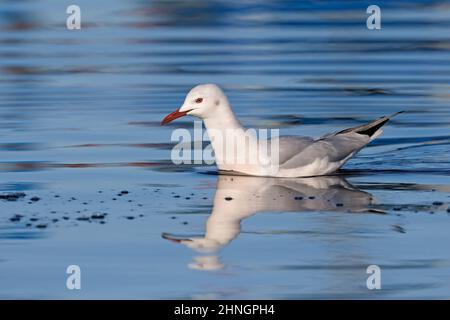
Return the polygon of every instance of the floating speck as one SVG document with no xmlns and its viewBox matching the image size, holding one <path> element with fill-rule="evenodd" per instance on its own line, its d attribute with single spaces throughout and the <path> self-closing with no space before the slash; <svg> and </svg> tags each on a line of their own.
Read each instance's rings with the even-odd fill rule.
<svg viewBox="0 0 450 320">
<path fill-rule="evenodd" d="M 10 221 L 13 222 L 19 222 L 23 216 L 18 214 L 15 214 L 14 216 L 10 218 Z"/>
<path fill-rule="evenodd" d="M 9 193 L 0 195 L 0 200 L 11 201 L 16 201 L 20 199 L 20 198 L 24 198 L 26 195 L 25 193 L 21 192 L 17 192 L 13 193 Z"/>
<path fill-rule="evenodd" d="M 104 219 L 106 217 L 106 213 L 95 213 L 91 215 L 91 219 Z"/>
<path fill-rule="evenodd" d="M 399 225 L 393 225 L 393 230 L 395 231 L 403 234 L 406 233 L 406 230 L 402 227 Z"/>
</svg>

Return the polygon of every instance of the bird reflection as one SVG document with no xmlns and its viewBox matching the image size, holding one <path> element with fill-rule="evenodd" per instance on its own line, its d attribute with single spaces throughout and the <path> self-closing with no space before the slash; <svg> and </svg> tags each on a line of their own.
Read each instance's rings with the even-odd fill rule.
<svg viewBox="0 0 450 320">
<path fill-rule="evenodd" d="M 370 207 L 373 201 L 372 195 L 356 188 L 341 177 L 335 176 L 328 176 L 305 178 L 266 178 L 246 176 L 219 175 L 218 177 L 212 212 L 206 223 L 205 233 L 203 237 L 196 237 L 184 238 L 166 233 L 161 234 L 163 238 L 186 246 L 203 255 L 195 257 L 193 262 L 189 264 L 189 268 L 204 270 L 218 270 L 224 268 L 224 264 L 219 260 L 218 251 L 228 244 L 240 234 L 242 220 L 260 212 L 294 212 L 317 211 L 351 212 L 355 213 L 374 212 Z"/>
</svg>

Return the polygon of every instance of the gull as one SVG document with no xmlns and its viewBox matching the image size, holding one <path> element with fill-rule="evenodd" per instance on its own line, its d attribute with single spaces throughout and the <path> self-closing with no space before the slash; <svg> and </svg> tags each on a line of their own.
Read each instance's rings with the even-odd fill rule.
<svg viewBox="0 0 450 320">
<path fill-rule="evenodd" d="M 361 190 L 351 184 L 344 178 L 340 176 L 335 176 L 300 178 L 284 178 L 229 175 L 217 175 L 217 184 L 213 202 L 213 208 L 206 222 L 204 236 L 182 237 L 162 232 L 162 238 L 185 246 L 202 255 L 195 258 L 189 267 L 194 269 L 211 270 L 223 269 L 224 265 L 220 262 L 216 253 L 240 235 L 241 231 L 241 225 L 242 221 L 259 213 L 268 212 L 278 213 L 295 212 L 327 212 L 365 214 L 384 214 L 384 212 L 375 208 L 376 202 L 372 194 Z"/>
<path fill-rule="evenodd" d="M 335 172 L 360 150 L 382 133 L 381 127 L 394 116 L 402 112 L 397 112 L 391 115 L 382 117 L 369 123 L 349 128 L 322 136 L 318 138 L 295 136 L 278 136 L 267 139 L 266 149 L 261 147 L 261 139 L 251 134 L 242 126 L 236 117 L 224 92 L 216 84 L 202 84 L 191 89 L 187 95 L 181 107 L 168 115 L 162 120 L 161 125 L 166 124 L 178 118 L 188 115 L 202 119 L 208 133 L 214 153 L 217 166 L 220 171 L 256 176 L 281 177 L 285 178 L 329 175 Z M 233 144 L 234 141 L 244 141 L 249 143 Z M 261 152 L 263 148 L 266 152 Z"/>
</svg>

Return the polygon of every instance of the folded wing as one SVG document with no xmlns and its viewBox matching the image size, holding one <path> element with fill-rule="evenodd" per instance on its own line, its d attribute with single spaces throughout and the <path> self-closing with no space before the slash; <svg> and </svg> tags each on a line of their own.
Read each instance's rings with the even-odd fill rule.
<svg viewBox="0 0 450 320">
<path fill-rule="evenodd" d="M 380 128 L 394 116 L 401 112 L 398 112 L 389 116 L 382 117 L 367 124 L 354 127 L 330 134 L 317 139 L 307 137 L 289 136 L 284 136 L 277 138 L 279 143 L 279 159 L 280 168 L 287 169 L 292 169 L 301 167 L 312 163 L 317 159 L 321 159 L 328 158 L 328 162 L 344 162 L 381 134 L 382 130 Z"/>
</svg>

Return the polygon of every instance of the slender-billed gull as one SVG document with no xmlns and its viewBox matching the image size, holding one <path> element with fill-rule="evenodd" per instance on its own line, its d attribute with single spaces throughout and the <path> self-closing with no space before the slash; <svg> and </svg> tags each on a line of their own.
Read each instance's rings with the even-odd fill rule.
<svg viewBox="0 0 450 320">
<path fill-rule="evenodd" d="M 285 136 L 273 137 L 269 139 L 265 149 L 266 153 L 261 153 L 261 138 L 248 134 L 246 129 L 240 123 L 233 112 L 225 94 L 216 84 L 203 84 L 195 87 L 188 93 L 181 107 L 164 118 L 161 123 L 163 125 L 183 116 L 190 115 L 202 119 L 209 135 L 219 170 L 258 176 L 289 177 L 301 177 L 327 175 L 336 171 L 347 161 L 370 142 L 382 133 L 381 127 L 391 118 L 402 111 L 382 117 L 369 123 L 328 134 L 318 138 L 295 136 Z M 233 143 L 240 140 L 248 143 L 232 145 Z M 231 162 L 229 156 L 233 152 Z"/>
</svg>

